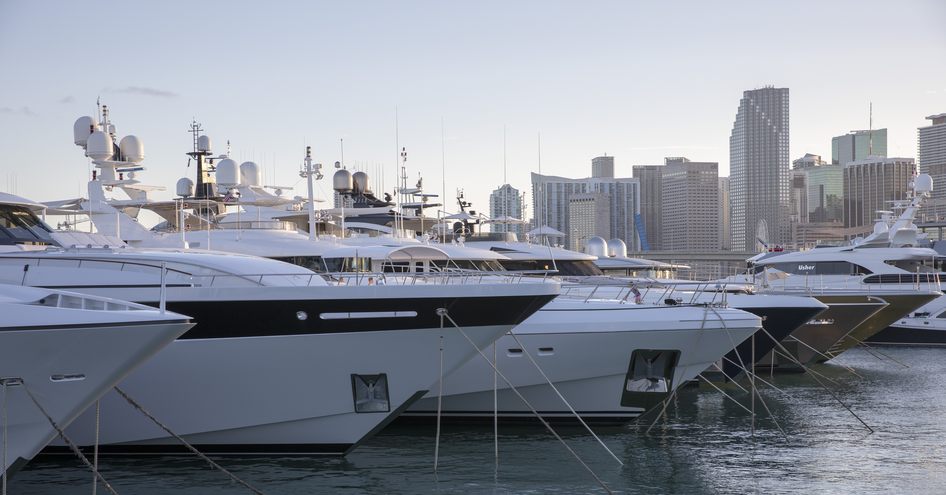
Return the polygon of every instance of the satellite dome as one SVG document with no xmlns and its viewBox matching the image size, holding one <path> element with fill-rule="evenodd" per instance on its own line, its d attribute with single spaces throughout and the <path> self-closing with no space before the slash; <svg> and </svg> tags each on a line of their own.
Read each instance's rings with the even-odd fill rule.
<svg viewBox="0 0 946 495">
<path fill-rule="evenodd" d="M 914 181 L 914 188 L 916 193 L 933 192 L 933 181 L 931 176 L 927 174 L 919 174 Z"/>
<path fill-rule="evenodd" d="M 74 124 L 74 143 L 78 146 L 85 147 L 89 136 L 97 129 L 97 121 L 92 116 L 82 116 L 77 119 Z"/>
<path fill-rule="evenodd" d="M 89 136 L 86 145 L 86 155 L 94 160 L 109 160 L 113 155 L 113 142 L 110 135 L 101 131 L 94 131 Z"/>
<path fill-rule="evenodd" d="M 608 247 L 608 243 L 601 237 L 595 236 L 588 239 L 585 248 L 585 253 L 602 258 L 607 257 Z"/>
<path fill-rule="evenodd" d="M 202 135 L 198 137 L 197 147 L 198 151 L 203 152 L 211 152 L 212 147 L 211 145 L 211 141 L 209 137 L 205 135 Z"/>
<path fill-rule="evenodd" d="M 261 178 L 261 172 L 259 166 L 254 162 L 248 161 L 240 164 L 240 175 L 242 184 L 249 186 L 260 186 L 262 181 Z"/>
<path fill-rule="evenodd" d="M 369 191 L 368 173 L 362 171 L 358 171 L 352 175 L 353 181 L 353 189 L 355 193 L 364 193 Z"/>
<path fill-rule="evenodd" d="M 185 177 L 178 180 L 176 186 L 176 191 L 178 196 L 186 198 L 190 197 L 194 195 L 194 184 L 192 180 L 186 177 Z"/>
<path fill-rule="evenodd" d="M 239 175 L 239 169 L 237 163 L 233 160 L 227 157 L 219 162 L 216 167 L 216 182 L 221 186 L 228 188 L 234 187 L 240 184 Z"/>
<path fill-rule="evenodd" d="M 129 135 L 124 137 L 120 140 L 119 147 L 121 151 L 121 154 L 125 161 L 131 162 L 136 164 L 142 162 L 145 156 L 142 141 L 137 136 Z"/>
<path fill-rule="evenodd" d="M 351 173 L 345 169 L 338 169 L 333 176 L 333 189 L 338 192 L 343 193 L 350 193 L 353 189 L 353 179 Z"/>
<path fill-rule="evenodd" d="M 623 240 L 616 238 L 607 241 L 607 253 L 609 257 L 614 257 L 627 258 L 627 248 L 626 244 Z"/>
</svg>

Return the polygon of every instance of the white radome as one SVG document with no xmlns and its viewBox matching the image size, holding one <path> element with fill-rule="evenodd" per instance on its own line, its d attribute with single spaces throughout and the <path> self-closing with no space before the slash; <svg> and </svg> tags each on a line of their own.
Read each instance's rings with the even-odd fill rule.
<svg viewBox="0 0 946 495">
<path fill-rule="evenodd" d="M 240 184 L 239 173 L 239 168 L 236 162 L 230 158 L 226 158 L 219 162 L 216 167 L 216 180 L 219 185 L 227 188 L 234 187 Z"/>
<path fill-rule="evenodd" d="M 94 131 L 89 136 L 86 145 L 86 155 L 94 160 L 109 160 L 113 155 L 113 142 L 110 135 L 101 131 Z"/>
<path fill-rule="evenodd" d="M 143 143 L 137 136 L 131 135 L 127 135 L 120 140 L 119 146 L 122 155 L 126 161 L 134 163 L 141 163 L 145 157 Z"/>
</svg>

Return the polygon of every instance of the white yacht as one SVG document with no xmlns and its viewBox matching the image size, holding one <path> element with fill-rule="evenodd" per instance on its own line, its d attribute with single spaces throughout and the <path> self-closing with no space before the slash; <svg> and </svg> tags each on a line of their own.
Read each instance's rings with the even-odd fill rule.
<svg viewBox="0 0 946 495">
<path fill-rule="evenodd" d="M 561 401 L 529 358 L 534 360 L 580 415 L 587 421 L 618 422 L 633 419 L 712 365 L 762 327 L 760 316 L 725 307 L 720 299 L 712 304 L 640 304 L 627 284 L 591 293 L 591 286 L 571 285 L 560 295 L 496 342 L 498 370 L 548 419 L 575 419 L 565 403 Z M 492 266 L 508 263 L 508 258 L 496 252 L 459 245 L 406 246 L 398 247 L 346 246 L 320 254 L 323 264 L 336 267 L 369 267 L 375 271 L 398 271 L 455 270 L 469 277 L 484 276 Z M 493 366 L 476 356 L 444 379 L 441 412 L 444 418 L 462 420 L 493 418 Z M 503 381 L 499 385 L 499 418 L 505 420 L 530 419 L 533 413 Z M 438 385 L 426 397 L 405 411 L 403 417 L 433 417 L 436 413 Z M 387 256 L 408 249 L 413 256 L 392 262 Z M 795 304 L 794 311 L 821 311 L 825 307 L 813 301 L 811 309 Z M 449 257 L 431 257 L 439 251 Z"/>
<path fill-rule="evenodd" d="M 205 451 L 222 453 L 253 452 L 345 454 L 429 390 L 439 378 L 440 346 L 447 373 L 477 353 L 458 329 L 442 324 L 438 311 L 443 307 L 479 348 L 487 346 L 559 294 L 559 283 L 499 276 L 473 281 L 448 274 L 420 274 L 399 279 L 405 284 L 370 285 L 326 280 L 314 272 L 298 266 L 257 257 L 201 251 L 142 249 L 94 245 L 95 236 L 52 232 L 31 209 L 42 207 L 11 195 L 0 195 L 0 215 L 14 216 L 21 227 L 0 257 L 0 281 L 70 290 L 158 305 L 160 286 L 166 286 L 167 309 L 191 315 L 198 324 L 124 381 L 124 389 L 175 431 Z M 103 451 L 165 453 L 177 450 L 174 440 L 115 396 L 104 398 L 102 413 L 116 419 L 101 429 Z M 88 416 L 73 423 L 69 435 L 85 446 L 93 442 L 93 420 Z"/>
<path fill-rule="evenodd" d="M 734 342 L 731 349 L 720 357 L 721 367 L 728 378 L 735 378 L 756 359 L 764 356 L 795 330 L 811 321 L 828 309 L 826 305 L 809 297 L 782 296 L 754 294 L 741 283 L 731 284 L 665 280 L 607 276 L 598 266 L 599 260 L 608 260 L 601 264 L 613 268 L 615 259 L 626 258 L 626 248 L 621 241 L 610 247 L 600 236 L 590 239 L 587 244 L 600 255 L 581 253 L 550 246 L 518 241 L 515 236 L 507 235 L 473 236 L 464 244 L 501 253 L 511 260 L 501 262 L 506 268 L 528 270 L 554 269 L 569 280 L 583 285 L 585 294 L 596 294 L 600 297 L 611 297 L 624 286 L 632 284 L 644 291 L 640 297 L 643 303 L 658 304 L 666 303 L 719 304 L 724 301 L 728 307 L 749 312 L 760 317 L 763 322 L 755 338 Z M 647 271 L 655 270 L 666 273 L 674 267 L 666 265 L 652 265 Z M 616 256 L 606 256 L 607 250 L 613 251 Z M 655 290 L 645 290 L 651 286 Z"/>
<path fill-rule="evenodd" d="M 186 316 L 141 305 L 112 299 L 46 289 L 0 284 L 0 366 L 0 415 L 5 423 L 0 428 L 0 439 L 6 451 L 0 477 L 9 475 L 26 463 L 57 435 L 46 414 L 60 427 L 66 426 L 136 367 L 193 326 Z M 10 217 L 0 214 L 0 239 L 6 234 L 17 234 Z"/>
<path fill-rule="evenodd" d="M 887 304 L 861 324 L 845 334 L 824 350 L 824 354 L 832 356 L 869 339 L 906 316 L 925 311 L 922 307 L 940 297 L 941 260 L 937 252 L 928 248 L 918 247 L 922 239 L 913 221 L 924 200 L 932 190 L 932 180 L 929 175 L 921 174 L 914 179 L 914 187 L 908 200 L 894 206 L 903 210 L 896 218 L 892 212 L 882 212 L 883 217 L 875 224 L 873 233 L 846 246 L 822 247 L 800 252 L 763 253 L 749 260 L 749 267 L 754 279 L 768 291 L 812 294 L 818 297 L 868 297 Z M 887 332 L 886 340 L 897 341 L 896 337 Z"/>
</svg>

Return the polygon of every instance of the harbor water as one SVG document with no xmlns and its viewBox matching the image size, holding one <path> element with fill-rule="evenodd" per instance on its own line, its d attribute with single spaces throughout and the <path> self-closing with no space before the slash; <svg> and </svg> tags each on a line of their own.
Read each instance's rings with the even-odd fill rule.
<svg viewBox="0 0 946 495">
<path fill-rule="evenodd" d="M 580 428 L 555 426 L 567 443 L 615 493 L 634 493 L 946 493 L 946 349 L 916 348 L 881 348 L 878 352 L 855 348 L 828 364 L 814 367 L 823 383 L 873 430 L 873 434 L 808 374 L 760 375 L 779 389 L 757 382 L 763 401 L 755 401 L 756 421 L 748 412 L 706 384 L 681 390 L 661 417 L 622 427 L 593 427 L 625 465 L 621 466 Z M 516 493 L 606 493 L 595 480 L 554 437 L 540 426 L 499 426 L 499 461 L 495 463 L 493 426 L 445 425 L 440 440 L 439 469 L 434 473 L 434 425 L 394 425 L 345 458 L 242 457 L 216 459 L 226 468 L 267 494 Z M 107 457 L 100 459 L 101 473 L 120 494 L 236 494 L 249 492 L 197 458 Z M 34 461 L 10 480 L 9 494 L 91 494 L 92 474 L 71 457 L 45 457 Z M 747 408 L 751 408 L 748 394 L 730 383 L 722 389 Z"/>
</svg>

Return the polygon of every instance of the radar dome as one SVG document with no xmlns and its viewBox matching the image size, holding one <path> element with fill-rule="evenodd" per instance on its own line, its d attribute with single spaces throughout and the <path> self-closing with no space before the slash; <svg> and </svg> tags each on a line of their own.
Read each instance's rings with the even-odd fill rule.
<svg viewBox="0 0 946 495">
<path fill-rule="evenodd" d="M 139 163 L 143 161 L 145 156 L 142 141 L 137 136 L 129 135 L 122 138 L 119 145 L 123 159 L 126 161 L 134 163 Z"/>
<path fill-rule="evenodd" d="M 110 135 L 101 131 L 94 131 L 89 136 L 86 145 L 86 155 L 94 160 L 109 160 L 113 155 L 113 142 Z"/>
<path fill-rule="evenodd" d="M 261 186 L 261 172 L 259 166 L 254 162 L 249 161 L 241 164 L 240 169 L 241 183 L 247 186 Z"/>
<path fill-rule="evenodd" d="M 364 193 L 370 191 L 369 187 L 368 174 L 362 171 L 358 171 L 352 175 L 353 181 L 353 189 L 355 193 Z"/>
<path fill-rule="evenodd" d="M 333 176 L 333 189 L 338 192 L 343 193 L 350 193 L 353 189 L 353 179 L 351 173 L 345 169 L 338 169 Z"/>
<path fill-rule="evenodd" d="M 585 253 L 602 258 L 607 257 L 608 245 L 607 241 L 601 237 L 595 236 L 588 239 L 585 248 Z"/>
<path fill-rule="evenodd" d="M 212 146 L 211 141 L 209 137 L 205 135 L 198 136 L 197 147 L 198 151 L 203 152 L 211 152 Z"/>
<path fill-rule="evenodd" d="M 873 231 L 874 234 L 882 234 L 886 232 L 888 232 L 889 229 L 888 224 L 882 221 L 879 221 L 874 224 Z"/>
<path fill-rule="evenodd" d="M 97 122 L 92 116 L 82 116 L 77 119 L 74 124 L 74 143 L 78 146 L 85 147 L 89 137 L 95 130 L 97 126 Z"/>
<path fill-rule="evenodd" d="M 620 239 L 615 238 L 607 241 L 607 253 L 609 257 L 614 257 L 627 258 L 627 247 L 625 242 Z"/>
<path fill-rule="evenodd" d="M 933 192 L 933 181 L 931 176 L 927 174 L 919 174 L 914 181 L 915 186 L 914 187 L 916 193 Z"/>
<path fill-rule="evenodd" d="M 190 197 L 194 195 L 194 184 L 192 180 L 186 177 L 177 180 L 176 191 L 178 196 L 186 198 Z"/>
<path fill-rule="evenodd" d="M 216 167 L 216 182 L 221 186 L 228 188 L 234 187 L 240 184 L 239 175 L 239 168 L 236 162 L 230 158 L 226 158 L 219 162 Z"/>
</svg>

